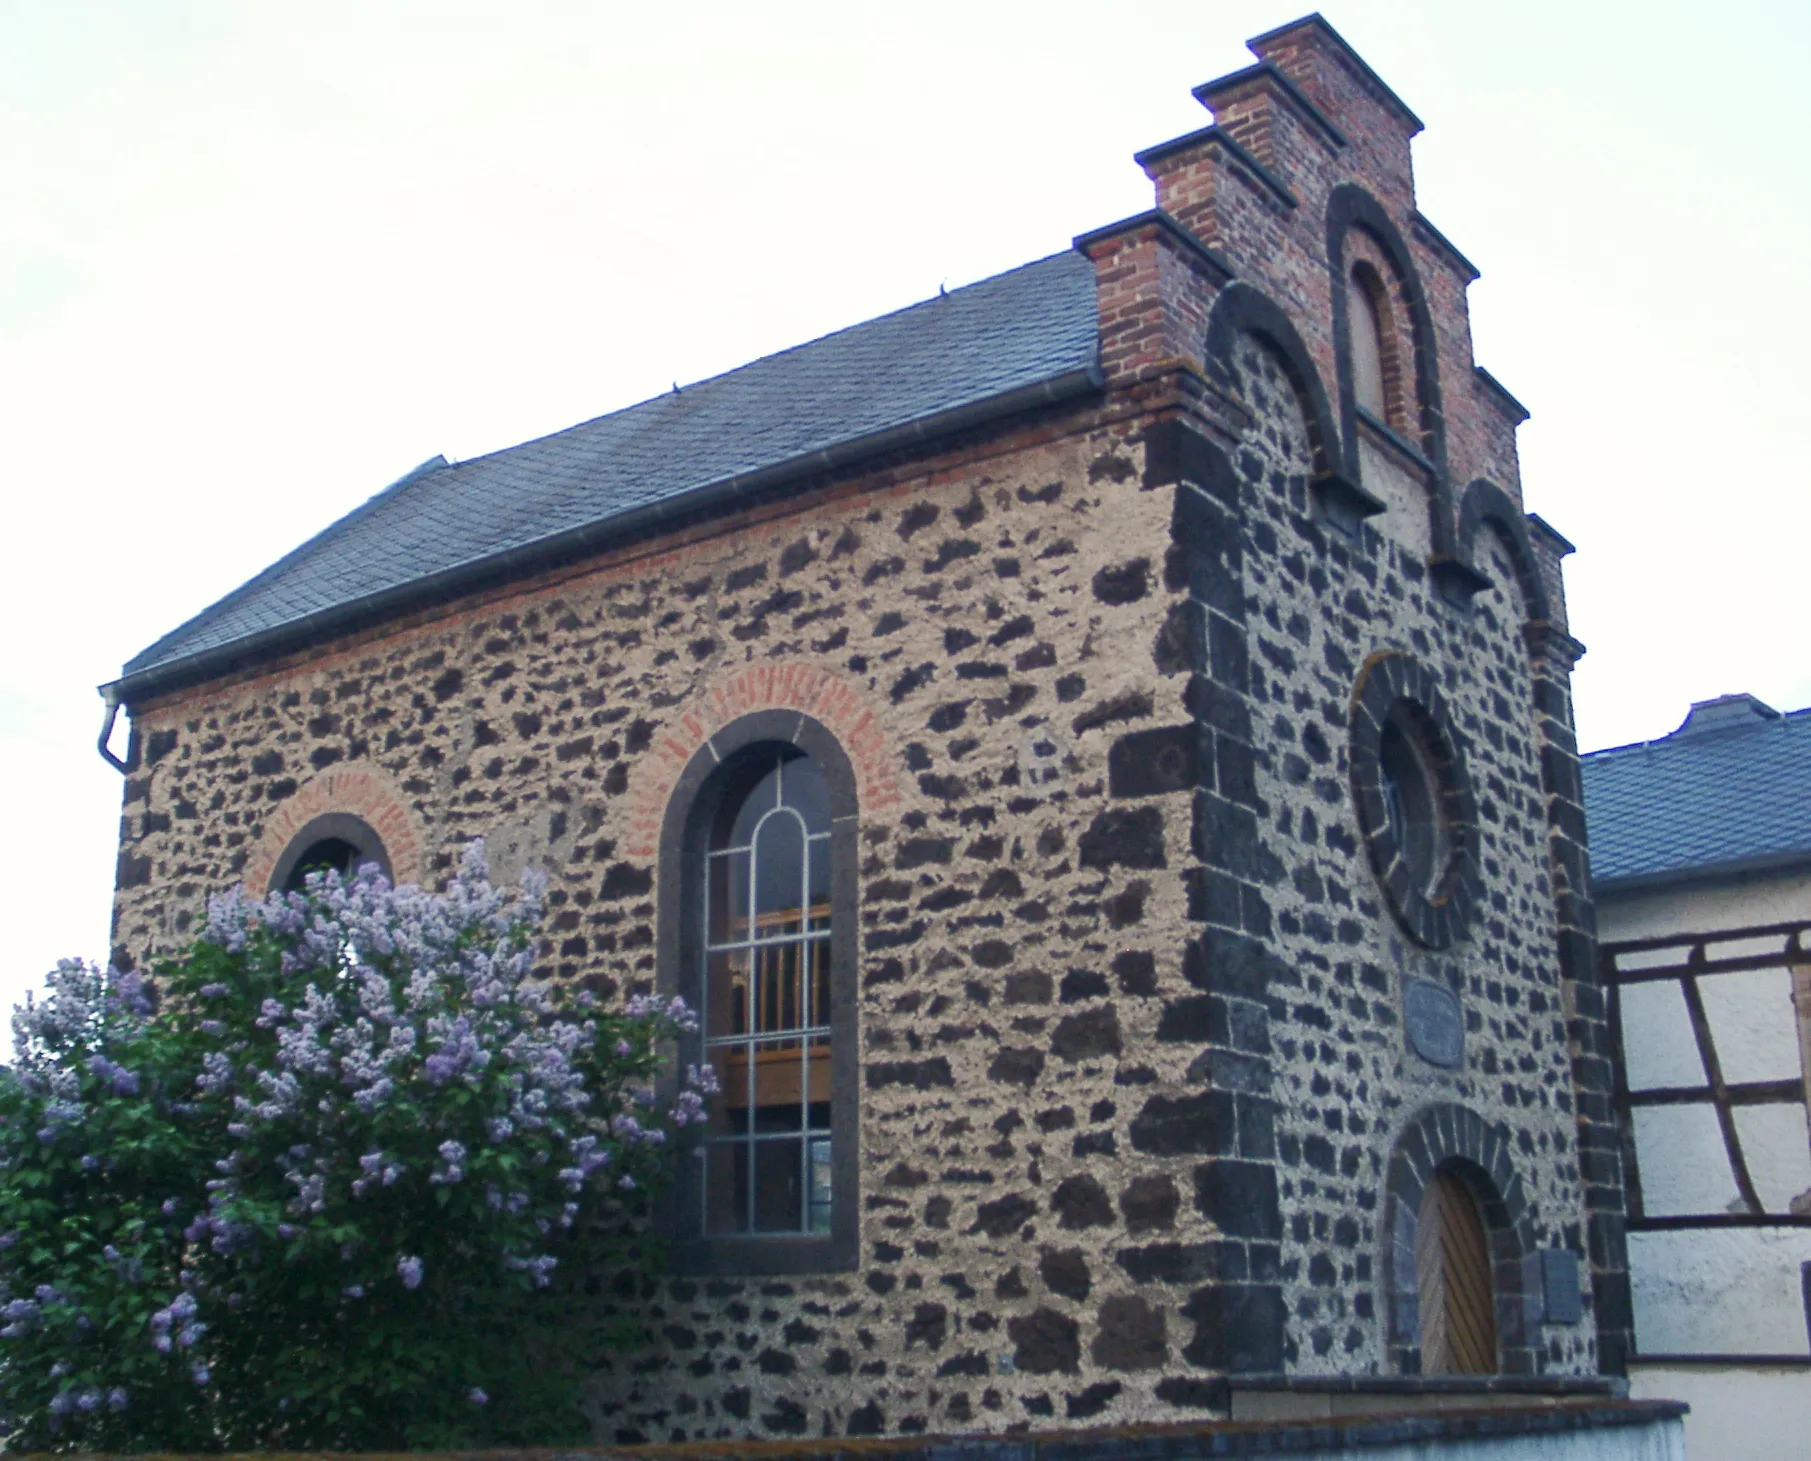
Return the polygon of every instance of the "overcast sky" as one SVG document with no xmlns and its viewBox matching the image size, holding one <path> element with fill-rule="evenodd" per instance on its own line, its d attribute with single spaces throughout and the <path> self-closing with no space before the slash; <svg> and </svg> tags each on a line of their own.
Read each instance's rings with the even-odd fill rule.
<svg viewBox="0 0 1811 1461">
<path fill-rule="evenodd" d="M 541 0 L 252 4 L 171 0 L 0 0 L 0 479 L 6 526 L 0 588 L 0 1001 L 8 1004 L 60 954 L 104 956 L 121 784 L 91 749 L 102 711 L 94 691 L 127 657 L 425 458 L 471 458 L 1066 247 L 1073 235 L 1151 206 L 1133 151 L 1205 124 L 1190 86 L 1250 62 L 1242 40 L 1296 16 L 1294 5 L 1170 0 L 639 5 Z M 1590 648 L 1576 678 L 1579 732 L 1589 748 L 1666 734 L 1693 700 L 1745 689 L 1784 709 L 1811 703 L 1811 658 L 1802 646 L 1811 519 L 1800 432 L 1807 388 L 1811 6 L 1335 0 L 1327 16 L 1428 124 L 1415 146 L 1421 208 L 1484 272 L 1471 291 L 1477 357 L 1534 412 L 1520 432 L 1526 501 L 1579 546 L 1568 566 L 1573 630 Z"/>
</svg>

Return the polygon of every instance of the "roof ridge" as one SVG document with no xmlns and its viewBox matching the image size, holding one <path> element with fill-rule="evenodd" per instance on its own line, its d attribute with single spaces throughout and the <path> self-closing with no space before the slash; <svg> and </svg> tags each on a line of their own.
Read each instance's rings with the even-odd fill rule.
<svg viewBox="0 0 1811 1461">
<path fill-rule="evenodd" d="M 1750 722 L 1699 730 L 1685 736 L 1676 730 L 1663 736 L 1596 749 L 1579 754 L 1581 762 L 1644 750 L 1698 745 L 1730 735 L 1763 733 L 1774 727 L 1788 728 L 1802 720 L 1811 720 L 1811 705 L 1793 710 L 1782 711 L 1767 719 L 1757 718 Z"/>
</svg>

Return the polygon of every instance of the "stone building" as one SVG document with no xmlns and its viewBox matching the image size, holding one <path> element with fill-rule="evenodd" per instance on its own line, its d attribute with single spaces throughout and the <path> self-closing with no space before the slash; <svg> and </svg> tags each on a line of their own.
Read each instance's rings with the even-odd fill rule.
<svg viewBox="0 0 1811 1461">
<path fill-rule="evenodd" d="M 1617 1096 L 1628 1144 L 1628 1220 L 1634 1330 L 1629 1379 L 1635 1392 L 1689 1400 L 1688 1440 L 1727 1461 L 1760 1461 L 1801 1451 L 1811 1424 L 1811 993 L 1811 711 L 1780 712 L 1739 693 L 1695 704 L 1677 730 L 1659 740 L 1595 752 L 1583 759 L 1583 782 L 1592 833 L 1600 963 L 1617 1055 Z"/>
<path fill-rule="evenodd" d="M 1520 507 L 1515 400 L 1472 360 L 1465 292 L 1476 271 L 1416 208 L 1409 150 L 1418 119 L 1318 15 L 1253 40 L 1254 65 L 1196 89 L 1213 124 L 1140 153 L 1156 206 L 1076 239 L 1072 250 L 493 457 L 426 464 L 131 661 L 103 694 L 132 715 L 115 914 L 117 957 L 140 960 L 189 934 L 205 894 L 239 881 L 262 893 L 313 860 L 378 861 L 398 880 L 438 880 L 476 834 L 505 875 L 533 861 L 553 876 L 549 971 L 614 991 L 679 990 L 705 1008 L 704 1048 L 727 1085 L 675 1216 L 680 1272 L 645 1304 L 652 1347 L 598 1375 L 596 1423 L 605 1437 L 901 1433 L 1318 1410 L 1414 1397 L 1607 1389 L 1629 1347 L 1621 1183 L 1588 902 L 1558 536 Z"/>
</svg>

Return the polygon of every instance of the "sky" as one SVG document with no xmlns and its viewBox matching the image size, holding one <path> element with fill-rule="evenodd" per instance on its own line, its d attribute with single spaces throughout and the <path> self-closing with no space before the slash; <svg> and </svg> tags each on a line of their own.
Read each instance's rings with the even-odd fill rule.
<svg viewBox="0 0 1811 1461">
<path fill-rule="evenodd" d="M 0 870 L 0 1004 L 9 1006 L 61 956 L 104 957 L 122 783 L 92 748 L 103 714 L 95 691 L 128 657 L 425 458 L 470 459 L 1069 246 L 1072 236 L 1151 206 L 1133 151 L 1206 124 L 1189 88 L 1250 61 L 1242 41 L 1299 15 L 1293 3 L 1038 0 L 649 5 L 381 0 L 256 6 L 218 0 L 0 0 Z M 1664 736 L 1694 700 L 1745 690 L 1782 709 L 1811 705 L 1811 659 L 1802 646 L 1811 495 L 1797 435 L 1811 381 L 1806 135 L 1811 133 L 1811 5 L 1331 0 L 1326 16 L 1428 124 L 1414 145 L 1420 209 L 1483 270 L 1470 295 L 1477 358 L 1533 411 L 1520 436 L 1526 502 L 1579 547 L 1567 566 L 1573 632 L 1589 647 L 1574 679 L 1580 741 L 1589 748 Z"/>
</svg>

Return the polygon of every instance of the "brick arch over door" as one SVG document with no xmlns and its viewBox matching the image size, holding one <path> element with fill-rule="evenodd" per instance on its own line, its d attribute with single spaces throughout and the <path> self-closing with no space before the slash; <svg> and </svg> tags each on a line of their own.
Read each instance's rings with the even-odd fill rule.
<svg viewBox="0 0 1811 1461">
<path fill-rule="evenodd" d="M 270 891 L 274 872 L 288 847 L 311 823 L 335 813 L 353 816 L 367 824 L 381 839 L 394 884 L 419 883 L 423 875 L 423 839 L 418 821 L 400 787 L 375 768 L 339 767 L 310 778 L 266 819 L 255 849 L 245 867 L 243 881 L 248 894 L 260 898 Z"/>
<path fill-rule="evenodd" d="M 1451 1174 L 1463 1184 L 1476 1203 L 1490 1246 L 1500 1371 L 1509 1374 L 1534 1374 L 1538 1360 L 1527 1316 L 1527 1261 L 1534 1250 L 1533 1227 L 1521 1181 L 1515 1170 L 1506 1133 L 1459 1104 L 1443 1103 L 1424 1108 L 1405 1126 L 1392 1151 L 1387 1174 L 1384 1265 L 1390 1358 L 1397 1374 L 1421 1374 L 1419 1294 L 1416 1253 L 1423 1198 L 1436 1175 Z"/>
<path fill-rule="evenodd" d="M 659 850 L 663 823 L 675 787 L 694 757 L 718 731 L 745 716 L 762 711 L 797 711 L 820 723 L 849 757 L 863 814 L 871 816 L 896 809 L 901 800 L 891 747 L 882 725 L 865 696 L 844 678 L 810 663 L 788 662 L 748 666 L 713 682 L 680 709 L 654 739 L 634 774 L 624 855 L 637 860 L 653 859 Z"/>
</svg>

